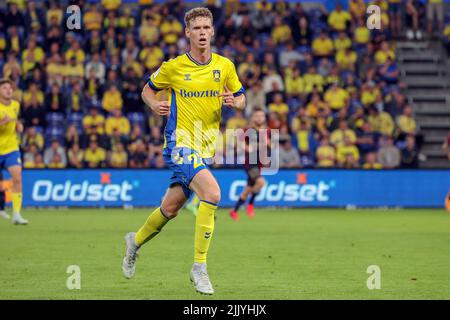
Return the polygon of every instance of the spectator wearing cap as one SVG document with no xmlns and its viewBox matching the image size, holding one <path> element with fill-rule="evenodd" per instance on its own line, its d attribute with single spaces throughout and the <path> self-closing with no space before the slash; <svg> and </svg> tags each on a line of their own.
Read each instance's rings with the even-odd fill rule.
<svg viewBox="0 0 450 320">
<path fill-rule="evenodd" d="M 65 150 L 60 144 L 59 140 L 57 139 L 53 139 L 50 146 L 45 149 L 44 156 L 44 162 L 46 166 L 49 166 L 50 162 L 51 164 L 54 158 L 56 154 L 60 157 L 59 162 L 63 163 L 63 167 L 65 167 L 67 163 L 67 160 Z"/>
</svg>

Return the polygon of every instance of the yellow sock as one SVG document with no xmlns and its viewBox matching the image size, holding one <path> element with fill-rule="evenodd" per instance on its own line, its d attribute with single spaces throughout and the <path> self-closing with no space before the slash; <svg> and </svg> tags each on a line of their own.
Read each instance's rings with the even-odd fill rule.
<svg viewBox="0 0 450 320">
<path fill-rule="evenodd" d="M 157 235 L 169 220 L 169 219 L 164 216 L 161 211 L 160 207 L 159 207 L 153 211 L 148 218 L 144 225 L 138 231 L 135 236 L 135 241 L 138 246 L 140 246 L 144 244 L 151 239 Z"/>
<path fill-rule="evenodd" d="M 13 213 L 19 213 L 21 212 L 22 204 L 22 193 L 16 193 L 12 192 L 11 195 L 11 200 L 13 209 Z"/>
<path fill-rule="evenodd" d="M 216 205 L 202 201 L 200 201 L 200 206 L 196 218 L 195 236 L 195 240 L 194 247 L 195 247 L 194 260 L 195 263 L 205 263 L 206 261 L 208 251 L 214 228 L 214 214 L 217 207 Z"/>
</svg>

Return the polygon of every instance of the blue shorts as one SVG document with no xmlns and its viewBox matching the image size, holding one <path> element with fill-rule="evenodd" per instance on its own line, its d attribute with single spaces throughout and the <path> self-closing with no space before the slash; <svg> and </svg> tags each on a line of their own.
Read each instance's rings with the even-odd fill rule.
<svg viewBox="0 0 450 320">
<path fill-rule="evenodd" d="M 0 170 L 2 169 L 6 169 L 13 166 L 21 166 L 21 155 L 20 151 L 14 151 L 12 152 L 4 155 L 0 155 Z"/>
<path fill-rule="evenodd" d="M 210 164 L 212 159 L 205 159 L 200 156 L 196 151 L 189 148 L 175 148 L 171 154 L 164 154 L 164 160 L 168 167 L 172 170 L 173 174 L 170 180 L 170 187 L 177 185 L 181 185 L 184 193 L 189 199 L 193 192 L 189 187 L 189 185 L 194 177 L 197 173 L 204 169 L 208 169 L 208 165 Z"/>
</svg>

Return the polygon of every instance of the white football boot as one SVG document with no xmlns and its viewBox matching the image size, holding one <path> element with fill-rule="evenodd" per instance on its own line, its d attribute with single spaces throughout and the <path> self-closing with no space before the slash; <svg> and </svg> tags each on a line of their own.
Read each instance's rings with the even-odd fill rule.
<svg viewBox="0 0 450 320">
<path fill-rule="evenodd" d="M 9 213 L 8 215 L 7 212 L 2 210 L 1 212 L 0 210 L 0 217 L 4 219 L 10 219 Z"/>
<path fill-rule="evenodd" d="M 138 251 L 140 247 L 135 243 L 135 232 L 131 232 L 125 235 L 126 248 L 126 251 L 125 256 L 122 263 L 122 269 L 124 277 L 128 279 L 132 278 L 134 276 L 136 267 L 136 259 L 138 256 Z"/>
<path fill-rule="evenodd" d="M 20 213 L 15 213 L 13 214 L 12 223 L 15 225 L 27 225 L 28 223 L 28 221 L 22 217 Z"/>
<path fill-rule="evenodd" d="M 212 295 L 214 292 L 214 290 L 210 281 L 209 278 L 207 271 L 206 263 L 194 263 L 190 273 L 190 279 L 196 290 L 198 292 L 202 294 L 208 295 Z"/>
</svg>

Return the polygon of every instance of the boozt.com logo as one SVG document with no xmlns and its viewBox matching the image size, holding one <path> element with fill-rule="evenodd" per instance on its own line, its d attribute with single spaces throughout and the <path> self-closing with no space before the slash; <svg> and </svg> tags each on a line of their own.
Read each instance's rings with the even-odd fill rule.
<svg viewBox="0 0 450 320">
<path fill-rule="evenodd" d="M 268 184 L 263 188 L 261 189 L 260 193 L 256 198 L 257 201 L 280 202 L 278 201 L 294 202 L 298 201 L 305 202 L 311 202 L 316 201 L 321 202 L 325 202 L 329 201 L 329 197 L 327 193 L 330 189 L 331 185 L 323 181 L 320 181 L 316 184 L 288 184 L 284 181 L 281 181 L 277 184 Z M 243 188 L 248 184 L 245 180 L 237 180 L 231 184 L 229 197 L 233 201 L 237 201 Z"/>
<path fill-rule="evenodd" d="M 91 202 L 102 201 L 112 202 L 117 201 L 131 201 L 134 199 L 130 194 L 134 186 L 127 181 L 124 181 L 120 184 L 93 184 L 86 180 L 81 183 L 76 184 L 68 181 L 62 184 L 56 184 L 49 180 L 37 180 L 33 186 L 32 197 L 33 201 L 40 202 L 45 202 L 49 201 L 62 202 L 68 201 L 77 202 L 82 202 L 87 201 Z"/>
</svg>

